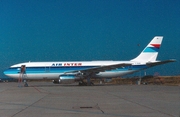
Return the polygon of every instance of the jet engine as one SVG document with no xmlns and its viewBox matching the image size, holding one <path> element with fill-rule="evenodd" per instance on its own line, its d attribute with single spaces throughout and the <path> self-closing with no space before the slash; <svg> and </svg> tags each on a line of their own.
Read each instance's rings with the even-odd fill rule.
<svg viewBox="0 0 180 117">
<path fill-rule="evenodd" d="M 59 76 L 59 80 L 53 80 L 53 83 L 56 84 L 70 84 L 75 82 L 76 81 L 80 80 L 80 76 L 79 76 L 76 74 L 64 74 Z"/>
</svg>

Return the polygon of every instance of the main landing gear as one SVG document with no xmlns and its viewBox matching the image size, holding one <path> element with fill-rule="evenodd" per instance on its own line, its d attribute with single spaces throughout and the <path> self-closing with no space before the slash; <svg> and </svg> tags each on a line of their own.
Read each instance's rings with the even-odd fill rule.
<svg viewBox="0 0 180 117">
<path fill-rule="evenodd" d="M 94 84 L 95 83 L 91 82 L 90 78 L 87 78 L 87 82 L 84 82 L 83 79 L 79 81 L 79 86 L 93 86 Z"/>
<path fill-rule="evenodd" d="M 79 84 L 79 86 L 93 86 L 94 84 L 95 83 L 91 82 L 89 84 L 86 82 L 84 82 L 80 81 Z"/>
</svg>

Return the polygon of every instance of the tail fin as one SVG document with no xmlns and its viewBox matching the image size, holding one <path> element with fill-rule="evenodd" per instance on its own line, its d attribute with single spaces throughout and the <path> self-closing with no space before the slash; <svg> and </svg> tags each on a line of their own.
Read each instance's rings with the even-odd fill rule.
<svg viewBox="0 0 180 117">
<path fill-rule="evenodd" d="M 162 36 L 155 36 L 151 41 L 139 55 L 140 56 L 138 56 L 135 58 L 130 61 L 132 61 L 149 62 L 156 61 L 156 59 L 158 55 L 159 50 L 162 42 L 163 38 Z"/>
</svg>

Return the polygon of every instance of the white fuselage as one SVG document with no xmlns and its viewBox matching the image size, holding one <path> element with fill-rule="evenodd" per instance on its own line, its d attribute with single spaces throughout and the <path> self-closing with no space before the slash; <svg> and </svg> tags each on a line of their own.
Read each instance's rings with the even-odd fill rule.
<svg viewBox="0 0 180 117">
<path fill-rule="evenodd" d="M 129 66 L 118 68 L 111 70 L 107 70 L 103 72 L 99 72 L 92 77 L 97 78 L 105 78 L 120 77 L 120 76 L 128 74 L 133 73 L 140 70 L 141 69 L 143 69 L 147 67 L 144 63 L 138 63 L 130 61 L 89 61 L 91 62 L 85 61 L 83 62 L 79 61 L 76 61 L 72 62 L 32 62 L 22 63 L 11 66 L 8 70 L 4 71 L 4 74 L 10 77 L 17 79 L 19 78 L 21 66 L 25 64 L 26 70 L 25 74 L 27 75 L 26 78 L 29 79 L 58 79 L 60 75 L 64 74 L 66 72 L 70 72 L 76 70 L 76 71 L 80 71 L 86 69 L 103 66 L 105 66 L 123 63 L 129 63 L 133 65 Z"/>
</svg>

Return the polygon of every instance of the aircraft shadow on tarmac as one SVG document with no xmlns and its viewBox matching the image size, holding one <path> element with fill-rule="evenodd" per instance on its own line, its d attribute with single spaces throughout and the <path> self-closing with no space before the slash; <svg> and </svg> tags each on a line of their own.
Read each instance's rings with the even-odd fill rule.
<svg viewBox="0 0 180 117">
<path fill-rule="evenodd" d="M 80 86 L 77 84 L 29 84 L 28 88 L 29 87 L 91 87 L 104 86 L 117 86 L 117 84 L 96 84 L 92 86 Z"/>
</svg>

